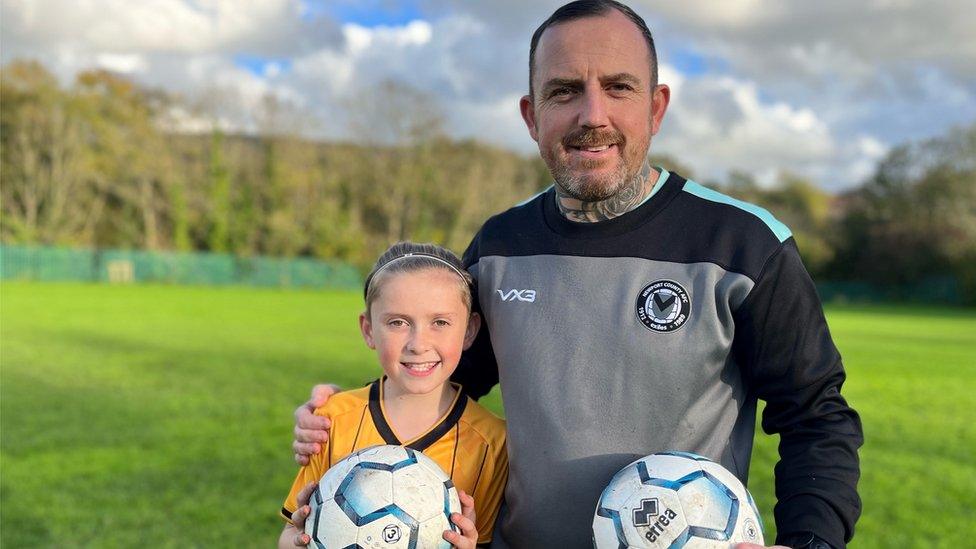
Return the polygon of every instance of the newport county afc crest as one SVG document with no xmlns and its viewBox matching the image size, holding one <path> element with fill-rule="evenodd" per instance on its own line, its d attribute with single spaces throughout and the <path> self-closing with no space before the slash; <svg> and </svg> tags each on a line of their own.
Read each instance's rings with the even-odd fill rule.
<svg viewBox="0 0 976 549">
<path fill-rule="evenodd" d="M 680 328 L 687 320 L 691 311 L 691 304 L 688 293 L 680 284 L 670 280 L 658 280 L 644 287 L 637 297 L 636 306 L 636 313 L 637 317 L 645 327 L 654 332 L 671 332 Z"/>
</svg>

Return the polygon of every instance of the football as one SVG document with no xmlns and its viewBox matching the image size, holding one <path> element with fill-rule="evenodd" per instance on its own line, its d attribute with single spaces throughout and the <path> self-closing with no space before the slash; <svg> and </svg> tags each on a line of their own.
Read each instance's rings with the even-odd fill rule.
<svg viewBox="0 0 976 549">
<path fill-rule="evenodd" d="M 367 448 L 351 454 L 331 467 L 322 478 L 310 501 L 310 514 L 304 530 L 311 537 L 310 548 L 381 548 L 385 549 L 410 548 L 450 548 L 450 544 L 443 539 L 444 530 L 458 530 L 450 521 L 450 514 L 461 510 L 457 492 L 448 475 L 432 460 L 420 452 L 405 447 L 387 445 Z"/>
<path fill-rule="evenodd" d="M 720 465 L 696 454 L 681 452 L 661 452 L 639 459 L 620 470 L 612 479 L 600 497 L 593 521 L 593 543 L 597 549 L 654 548 L 729 548 L 733 543 L 744 542 L 764 544 L 761 519 L 750 494 L 735 476 Z"/>
</svg>

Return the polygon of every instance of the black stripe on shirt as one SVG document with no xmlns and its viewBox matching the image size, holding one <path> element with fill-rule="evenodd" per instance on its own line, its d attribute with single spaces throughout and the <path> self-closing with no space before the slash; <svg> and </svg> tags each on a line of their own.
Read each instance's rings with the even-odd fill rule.
<svg viewBox="0 0 976 549">
<path fill-rule="evenodd" d="M 458 423 L 467 405 L 468 398 L 458 387 L 459 393 L 451 409 L 442 421 L 435 426 L 424 436 L 406 445 L 406 447 L 422 452 L 444 436 Z M 403 445 L 385 418 L 381 405 L 382 398 L 381 391 L 381 386 L 383 378 L 370 386 L 369 399 L 369 409 L 373 422 L 382 438 L 387 444 L 396 445 Z"/>
<path fill-rule="evenodd" d="M 457 450 L 459 442 L 460 435 L 459 430 L 459 423 L 455 423 L 455 442 L 453 451 L 452 455 L 451 466 L 451 470 L 449 476 L 452 481 L 456 462 Z"/>
<path fill-rule="evenodd" d="M 357 430 L 353 443 L 352 447 L 350 451 L 353 452 L 356 450 L 356 445 L 363 425 L 366 412 L 367 408 L 364 407 Z M 330 465 L 331 467 L 331 460 Z"/>
<path fill-rule="evenodd" d="M 382 410 L 381 403 L 380 387 L 383 380 L 381 379 L 371 384 L 369 394 L 369 409 L 371 417 L 376 428 L 386 444 L 400 446 L 401 443 L 395 434 L 392 428 L 387 422 Z"/>
<path fill-rule="evenodd" d="M 490 446 L 486 443 L 484 453 L 481 462 L 477 478 L 472 489 L 472 493 L 476 493 L 484 467 L 487 460 L 487 454 Z"/>
<path fill-rule="evenodd" d="M 408 447 L 422 452 L 445 435 L 458 423 L 466 407 L 468 397 L 463 393 L 459 393 L 454 405 L 443 421 L 436 426 L 424 436 L 408 445 Z"/>
</svg>

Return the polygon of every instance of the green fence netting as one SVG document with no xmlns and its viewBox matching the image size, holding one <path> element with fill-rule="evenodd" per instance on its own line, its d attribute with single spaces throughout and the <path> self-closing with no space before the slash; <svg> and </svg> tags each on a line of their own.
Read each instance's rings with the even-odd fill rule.
<svg viewBox="0 0 976 549">
<path fill-rule="evenodd" d="M 244 285 L 274 287 L 320 287 L 361 289 L 362 275 L 356 268 L 342 262 L 302 258 L 241 257 L 225 254 L 104 249 L 98 250 L 32 246 L 0 245 L 0 278 L 7 280 L 113 282 L 121 283 L 136 282 L 206 285 Z M 821 282 L 816 285 L 824 302 L 908 302 L 942 304 L 961 304 L 965 302 L 959 283 L 954 277 L 931 277 L 915 284 L 899 286 L 883 286 L 861 282 Z"/>
<path fill-rule="evenodd" d="M 932 276 L 915 283 L 885 286 L 857 281 L 841 282 L 822 282 L 817 284 L 819 295 L 824 302 L 863 302 L 870 303 L 889 302 L 963 305 L 964 297 L 957 278 L 950 276 Z"/>
<path fill-rule="evenodd" d="M 143 282 L 178 284 L 225 285 L 231 284 L 261 286 L 357 288 L 361 287 L 362 277 L 357 269 L 345 263 L 303 258 L 239 257 L 227 254 L 168 252 L 104 249 L 100 250 L 26 246 L 2 245 L 0 249 L 0 279 L 9 280 L 115 282 L 120 283 Z"/>
</svg>

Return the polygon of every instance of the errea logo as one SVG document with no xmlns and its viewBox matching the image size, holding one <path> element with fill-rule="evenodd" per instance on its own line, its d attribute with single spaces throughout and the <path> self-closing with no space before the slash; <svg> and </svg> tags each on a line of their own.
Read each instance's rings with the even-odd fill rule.
<svg viewBox="0 0 976 549">
<path fill-rule="evenodd" d="M 496 291 L 502 300 L 508 302 L 520 301 L 523 302 L 534 302 L 536 298 L 536 291 L 531 289 L 517 289 L 505 290 L 497 289 Z"/>
</svg>

